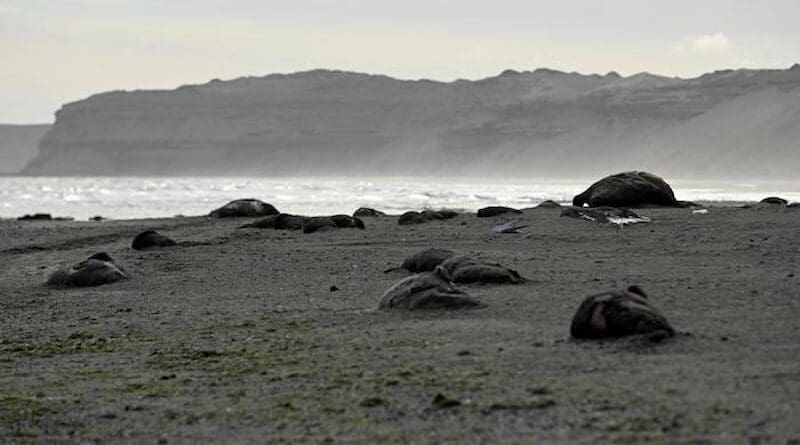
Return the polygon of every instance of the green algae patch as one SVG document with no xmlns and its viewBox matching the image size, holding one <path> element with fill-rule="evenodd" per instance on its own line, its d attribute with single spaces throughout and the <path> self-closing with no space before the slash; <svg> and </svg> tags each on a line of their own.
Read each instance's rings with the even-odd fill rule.
<svg viewBox="0 0 800 445">
<path fill-rule="evenodd" d="M 126 336 L 118 337 L 104 336 L 97 334 L 81 331 L 77 331 L 65 337 L 55 337 L 33 342 L 17 343 L 11 343 L 2 348 L 0 352 L 22 355 L 28 357 L 51 357 L 61 355 L 83 353 L 104 353 L 127 352 L 136 352 L 140 350 L 147 344 L 152 343 L 150 339 Z"/>
<path fill-rule="evenodd" d="M 276 374 L 271 377 L 280 379 L 295 377 L 303 374 L 309 365 L 313 365 L 320 361 L 320 355 L 316 353 L 318 348 L 312 324 L 303 321 L 289 320 L 273 324 L 268 328 L 253 332 L 253 339 L 245 345 L 213 348 L 179 349 L 171 351 L 160 352 L 147 361 L 148 365 L 162 370 L 203 372 L 231 376 L 254 374 Z M 277 372 L 273 371 L 297 366 L 297 371 L 293 373 Z"/>
</svg>

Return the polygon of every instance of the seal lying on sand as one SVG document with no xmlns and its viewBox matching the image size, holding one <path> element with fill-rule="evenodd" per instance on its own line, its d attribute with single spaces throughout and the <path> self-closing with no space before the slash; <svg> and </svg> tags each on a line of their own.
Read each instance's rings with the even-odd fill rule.
<svg viewBox="0 0 800 445">
<path fill-rule="evenodd" d="M 312 233 L 320 231 L 331 230 L 335 230 L 338 228 L 335 222 L 329 217 L 312 217 L 305 221 L 302 229 L 304 233 Z"/>
<path fill-rule="evenodd" d="M 477 211 L 477 218 L 493 217 L 509 213 L 519 214 L 524 213 L 520 210 L 508 207 L 500 206 L 490 206 L 488 207 L 482 208 Z"/>
<path fill-rule="evenodd" d="M 626 224 L 645 223 L 650 222 L 649 218 L 641 216 L 629 209 L 624 208 L 604 207 L 593 208 L 569 207 L 562 210 L 560 216 L 563 217 L 568 217 L 603 223 L 615 224 L 621 226 Z"/>
<path fill-rule="evenodd" d="M 439 265 L 447 259 L 455 255 L 455 252 L 449 250 L 437 248 L 429 248 L 418 252 L 407 258 L 401 264 L 400 268 L 407 270 L 410 272 L 419 272 L 432 271 Z M 387 272 L 397 269 L 393 268 L 386 271 Z"/>
<path fill-rule="evenodd" d="M 663 315 L 649 304 L 646 294 L 637 286 L 631 286 L 624 290 L 605 292 L 587 297 L 582 303 L 575 314 L 570 327 L 572 338 L 591 338 L 618 337 L 637 334 L 648 334 L 653 341 L 673 336 L 675 332 Z"/>
<path fill-rule="evenodd" d="M 456 309 L 482 306 L 480 303 L 452 285 L 446 271 L 438 266 L 434 271 L 422 273 L 408 277 L 395 284 L 383 294 L 378 305 L 378 309 L 404 309 L 408 310 L 425 309 Z"/>
<path fill-rule="evenodd" d="M 648 172 L 632 171 L 608 176 L 594 183 L 584 192 L 574 197 L 573 205 L 579 207 L 586 205 L 590 207 L 600 207 L 604 206 L 619 207 L 659 206 L 674 207 L 686 206 L 691 203 L 682 203 L 676 200 L 672 188 L 661 178 Z"/>
<path fill-rule="evenodd" d="M 438 248 L 428 248 L 414 254 L 403 261 L 400 268 L 413 272 L 421 272 L 432 271 L 439 267 L 443 269 L 451 281 L 464 284 L 475 283 L 520 284 L 526 281 L 517 272 L 497 264 L 483 263 L 471 257 L 456 254 L 452 251 Z M 390 268 L 384 272 L 391 272 L 399 268 Z"/>
<path fill-rule="evenodd" d="M 279 230 L 302 230 L 305 223 L 309 219 L 309 217 L 280 213 L 275 219 L 273 223 L 273 228 Z"/>
<path fill-rule="evenodd" d="M 451 278 L 453 282 L 462 284 L 477 283 L 512 284 L 522 284 L 526 280 L 516 271 L 497 264 L 484 263 L 468 256 L 459 255 L 450 257 L 440 264 L 439 267 L 443 268 Z"/>
<path fill-rule="evenodd" d="M 353 215 L 354 218 L 371 217 L 381 217 L 386 216 L 386 213 L 370 208 L 365 207 L 361 207 L 354 212 Z"/>
<path fill-rule="evenodd" d="M 333 221 L 337 228 L 352 228 L 365 229 L 365 225 L 363 221 L 357 217 L 353 217 L 346 215 L 334 215 L 329 218 Z"/>
<path fill-rule="evenodd" d="M 147 230 L 135 236 L 130 247 L 135 250 L 141 250 L 154 247 L 168 247 L 178 245 L 175 241 L 164 235 L 152 230 Z"/>
<path fill-rule="evenodd" d="M 560 208 L 561 206 L 560 204 L 552 200 L 545 200 L 536 206 L 536 208 L 543 208 L 547 209 L 556 208 Z"/>
<path fill-rule="evenodd" d="M 429 221 L 450 219 L 455 217 L 459 214 L 452 210 L 446 209 L 436 211 L 434 210 L 425 210 L 421 212 L 411 211 L 406 212 L 399 217 L 398 222 L 399 225 L 410 225 L 421 224 Z"/>
<path fill-rule="evenodd" d="M 275 222 L 280 215 L 280 214 L 276 215 L 270 215 L 247 224 L 237 227 L 240 228 L 250 228 L 271 229 L 275 229 Z"/>
<path fill-rule="evenodd" d="M 256 199 L 242 199 L 232 201 L 217 209 L 210 212 L 209 216 L 217 218 L 230 217 L 249 217 L 275 215 L 279 213 L 277 209 L 272 205 Z"/>
<path fill-rule="evenodd" d="M 771 196 L 763 199 L 760 202 L 760 204 L 776 205 L 781 206 L 786 206 L 788 203 L 788 201 L 782 198 L 778 197 Z"/>
<path fill-rule="evenodd" d="M 48 213 L 36 213 L 34 214 L 27 214 L 19 217 L 16 219 L 20 221 L 33 220 L 45 220 L 49 221 L 53 219 L 52 215 Z"/>
<path fill-rule="evenodd" d="M 104 252 L 100 252 L 91 256 L 85 261 L 56 271 L 47 280 L 48 285 L 59 287 L 77 287 L 96 286 L 114 282 L 128 277 L 122 268 L 116 265 L 108 254 Z"/>
</svg>

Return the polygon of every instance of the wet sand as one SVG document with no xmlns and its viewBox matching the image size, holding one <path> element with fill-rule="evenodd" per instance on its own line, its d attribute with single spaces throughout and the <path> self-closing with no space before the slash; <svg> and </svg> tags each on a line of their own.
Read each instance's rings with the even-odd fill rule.
<svg viewBox="0 0 800 445">
<path fill-rule="evenodd" d="M 365 219 L 367 230 L 344 229 L 315 234 L 235 227 L 253 219 L 212 220 L 205 218 L 87 222 L 0 222 L 0 442 L 271 443 L 798 443 L 800 439 L 800 209 L 772 208 L 713 208 L 704 216 L 685 209 L 641 210 L 654 222 L 622 229 L 558 216 L 559 210 L 531 209 L 520 215 L 482 219 L 470 215 L 414 226 L 398 226 L 396 217 Z M 519 286 L 461 285 L 487 306 L 483 309 L 405 313 L 374 310 L 382 293 L 406 274 L 382 272 L 424 247 L 440 247 L 502 263 L 518 271 L 530 281 Z M 656 345 L 640 338 L 578 342 L 569 338 L 570 317 L 587 294 L 638 283 L 680 334 Z M 58 290 L 43 284 L 54 268 L 79 261 L 98 251 L 107 251 L 133 278 L 96 288 Z M 128 248 L 134 234 L 152 228 L 178 241 L 197 241 L 202 245 L 135 251 Z M 522 234 L 489 236 L 489 227 L 511 220 L 529 224 Z"/>
</svg>

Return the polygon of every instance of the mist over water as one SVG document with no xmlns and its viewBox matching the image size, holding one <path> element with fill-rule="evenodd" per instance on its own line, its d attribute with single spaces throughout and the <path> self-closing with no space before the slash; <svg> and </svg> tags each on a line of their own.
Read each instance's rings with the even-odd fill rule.
<svg viewBox="0 0 800 445">
<path fill-rule="evenodd" d="M 283 212 L 310 215 L 350 213 L 362 205 L 393 213 L 430 208 L 449 208 L 470 211 L 489 205 L 503 205 L 521 208 L 534 206 L 547 198 L 567 204 L 576 195 L 597 179 L 554 181 L 538 181 L 517 179 L 499 180 L 477 180 L 470 178 L 404 178 L 394 177 L 372 178 L 282 178 L 278 179 L 186 177 L 180 178 L 146 177 L 0 177 L 0 217 L 9 218 L 36 212 L 50 213 L 55 216 L 70 216 L 80 220 L 97 215 L 115 219 L 146 218 L 203 215 L 230 200 L 251 197 L 272 203 Z M 726 201 L 730 202 L 757 201 L 768 195 L 778 195 L 790 200 L 800 200 L 800 183 L 773 183 L 757 182 L 736 184 L 716 182 L 670 181 L 679 200 Z"/>
</svg>

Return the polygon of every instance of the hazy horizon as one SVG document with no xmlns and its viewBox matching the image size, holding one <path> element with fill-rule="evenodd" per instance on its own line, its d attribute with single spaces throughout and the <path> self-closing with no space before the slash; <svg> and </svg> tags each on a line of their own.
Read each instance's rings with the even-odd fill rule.
<svg viewBox="0 0 800 445">
<path fill-rule="evenodd" d="M 604 74 L 612 70 L 626 76 L 640 72 L 689 78 L 724 68 L 786 68 L 797 62 L 800 51 L 800 33 L 793 21 L 800 13 L 798 2 L 774 1 L 767 7 L 749 2 L 716 0 L 698 4 L 684 0 L 642 3 L 628 0 L 605 4 L 575 0 L 562 2 L 507 1 L 500 4 L 466 1 L 455 7 L 443 1 L 410 1 L 396 6 L 358 0 L 340 2 L 312 1 L 299 5 L 245 0 L 229 3 L 223 9 L 214 1 L 170 2 L 115 0 L 70 0 L 59 2 L 9 0 L 0 5 L 0 50 L 10 62 L 0 75 L 0 122 L 15 124 L 53 122 L 53 113 L 62 105 L 106 90 L 169 89 L 182 85 L 204 83 L 213 78 L 228 79 L 322 68 L 388 75 L 400 79 L 428 79 L 444 81 L 487 78 L 508 69 L 523 71 L 543 67 L 569 72 Z"/>
</svg>

